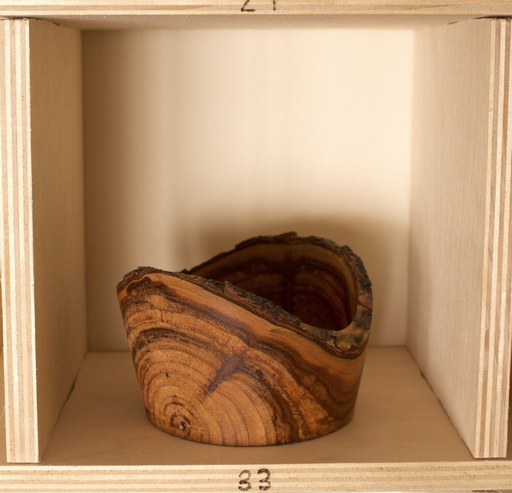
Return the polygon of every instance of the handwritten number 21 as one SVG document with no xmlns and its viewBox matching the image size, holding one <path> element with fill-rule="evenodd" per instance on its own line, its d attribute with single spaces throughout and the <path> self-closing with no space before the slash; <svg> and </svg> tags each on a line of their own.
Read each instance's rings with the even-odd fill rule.
<svg viewBox="0 0 512 493">
<path fill-rule="evenodd" d="M 245 1 L 242 6 L 241 9 L 242 12 L 255 12 L 256 9 L 252 8 L 248 8 L 248 4 L 249 4 L 251 0 L 245 0 Z M 276 11 L 276 4 L 277 0 L 272 0 L 273 7 L 273 11 Z"/>
</svg>

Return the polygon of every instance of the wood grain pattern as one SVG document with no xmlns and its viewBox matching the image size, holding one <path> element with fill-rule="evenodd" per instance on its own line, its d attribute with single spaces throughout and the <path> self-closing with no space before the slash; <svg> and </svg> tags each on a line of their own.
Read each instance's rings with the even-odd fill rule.
<svg viewBox="0 0 512 493">
<path fill-rule="evenodd" d="M 314 237 L 301 238 L 293 233 L 278 236 L 253 238 L 193 269 L 180 273 L 170 273 L 151 268 L 140 268 L 126 275 L 118 287 L 118 295 L 139 382 L 144 394 L 148 417 L 158 428 L 184 438 L 210 444 L 245 446 L 279 444 L 306 440 L 324 435 L 340 428 L 351 419 L 357 395 L 371 319 L 372 300 L 370 283 L 360 259 L 347 247 L 339 247 L 330 241 Z"/>
</svg>

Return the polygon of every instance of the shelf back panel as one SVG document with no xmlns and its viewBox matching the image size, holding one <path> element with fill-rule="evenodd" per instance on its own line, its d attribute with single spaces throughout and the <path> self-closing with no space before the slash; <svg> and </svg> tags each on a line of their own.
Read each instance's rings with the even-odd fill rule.
<svg viewBox="0 0 512 493">
<path fill-rule="evenodd" d="M 170 270 L 190 268 L 252 236 L 296 230 L 300 235 L 319 235 L 350 246 L 363 259 L 376 292 L 370 345 L 404 345 L 405 329 L 409 205 L 413 32 L 390 30 L 217 30 L 84 32 L 84 97 L 88 327 L 90 351 L 120 351 L 128 348 L 115 288 L 125 273 L 143 264 Z"/>
<path fill-rule="evenodd" d="M 417 35 L 416 56 L 411 205 L 409 305 L 409 345 L 419 364 L 473 454 L 477 457 L 502 457 L 506 455 L 510 359 L 510 186 L 511 180 L 509 110 L 510 84 L 510 25 L 508 20 L 478 20 L 420 31 Z"/>
</svg>

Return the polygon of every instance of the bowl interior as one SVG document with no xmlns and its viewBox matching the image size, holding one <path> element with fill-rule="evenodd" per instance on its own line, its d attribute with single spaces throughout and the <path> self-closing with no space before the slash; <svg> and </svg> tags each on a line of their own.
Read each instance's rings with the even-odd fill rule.
<svg viewBox="0 0 512 493">
<path fill-rule="evenodd" d="M 321 246 L 304 244 L 290 245 L 262 244 L 231 252 L 223 257 L 217 258 L 188 271 L 195 275 L 220 281 L 227 281 L 244 290 L 262 297 L 300 318 L 303 323 L 330 330 L 341 330 L 351 323 L 355 313 L 357 296 L 357 284 L 354 276 L 343 256 Z"/>
</svg>

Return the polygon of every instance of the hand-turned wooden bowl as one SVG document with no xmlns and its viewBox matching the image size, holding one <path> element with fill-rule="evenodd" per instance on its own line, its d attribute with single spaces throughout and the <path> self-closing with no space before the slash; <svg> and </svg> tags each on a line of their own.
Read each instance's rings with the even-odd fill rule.
<svg viewBox="0 0 512 493">
<path fill-rule="evenodd" d="M 352 417 L 362 371 L 372 312 L 371 285 L 362 262 L 349 248 L 318 237 L 298 237 L 294 232 L 281 235 L 252 238 L 190 270 L 177 273 L 144 267 L 128 273 L 117 287 L 121 309 L 148 417 L 155 426 L 173 435 L 203 443 L 236 446 L 259 446 L 302 441 L 325 435 L 345 425 Z"/>
</svg>

